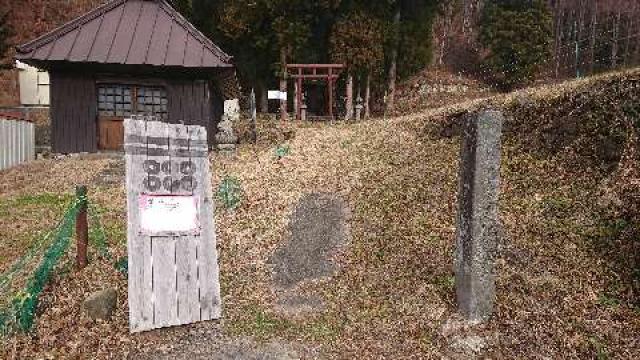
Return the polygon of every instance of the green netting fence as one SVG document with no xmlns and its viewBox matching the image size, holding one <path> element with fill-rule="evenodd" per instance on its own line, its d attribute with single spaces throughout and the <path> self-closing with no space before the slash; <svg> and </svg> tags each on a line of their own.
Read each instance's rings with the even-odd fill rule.
<svg viewBox="0 0 640 360">
<path fill-rule="evenodd" d="M 0 302 L 0 335 L 6 336 L 17 331 L 30 331 L 34 323 L 39 297 L 61 261 L 66 255 L 75 236 L 75 228 L 77 216 L 81 209 L 86 208 L 91 219 L 91 227 L 89 227 L 89 244 L 95 247 L 99 256 L 112 259 L 106 241 L 106 234 L 99 220 L 99 213 L 94 205 L 90 205 L 86 195 L 80 194 L 68 207 L 57 225 L 43 236 L 39 236 L 25 254 L 0 276 L 0 293 L 4 301 Z M 16 282 L 26 280 L 23 286 L 12 286 Z"/>
</svg>

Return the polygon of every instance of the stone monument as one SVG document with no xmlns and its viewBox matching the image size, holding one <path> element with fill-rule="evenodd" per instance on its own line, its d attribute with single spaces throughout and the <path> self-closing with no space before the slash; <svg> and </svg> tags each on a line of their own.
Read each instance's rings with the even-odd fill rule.
<svg viewBox="0 0 640 360">
<path fill-rule="evenodd" d="M 236 149 L 236 145 L 238 141 L 238 137 L 234 134 L 233 123 L 230 116 L 230 114 L 223 114 L 221 122 L 217 126 L 218 130 L 215 139 L 218 150 L 225 151 L 233 151 Z"/>
<path fill-rule="evenodd" d="M 234 123 L 237 123 L 240 119 L 239 99 L 234 99 L 224 101 L 224 114 L 223 114 L 220 122 L 217 127 L 218 131 L 215 137 L 217 148 L 222 151 L 234 151 L 239 138 L 235 135 L 234 128 Z"/>
<path fill-rule="evenodd" d="M 501 135 L 503 119 L 502 113 L 495 111 L 482 111 L 463 118 L 459 189 L 455 260 L 456 292 L 459 312 L 473 323 L 485 321 L 492 315 L 495 291 L 494 264 L 497 250 L 499 221 L 498 216 L 498 206 L 501 148 Z"/>
</svg>

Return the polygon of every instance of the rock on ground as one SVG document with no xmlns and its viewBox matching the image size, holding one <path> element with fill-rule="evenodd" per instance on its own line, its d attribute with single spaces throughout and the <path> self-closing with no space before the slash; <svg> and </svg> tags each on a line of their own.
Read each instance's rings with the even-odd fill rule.
<svg viewBox="0 0 640 360">
<path fill-rule="evenodd" d="M 332 260 L 332 256 L 340 246 L 347 242 L 347 228 L 346 221 L 348 216 L 347 206 L 342 200 L 331 194 L 312 193 L 304 196 L 300 201 L 291 217 L 289 225 L 289 232 L 290 236 L 287 242 L 275 251 L 269 262 L 275 267 L 273 277 L 278 298 L 276 308 L 280 311 L 293 316 L 322 310 L 324 305 L 321 297 L 313 294 L 301 294 L 297 288 L 302 282 L 329 277 L 335 272 L 336 267 Z"/>
<path fill-rule="evenodd" d="M 117 292 L 115 288 L 109 288 L 104 290 L 94 293 L 85 300 L 83 304 L 83 308 L 85 312 L 91 319 L 96 320 L 98 319 L 103 320 L 110 320 L 115 310 L 117 302 Z"/>
<path fill-rule="evenodd" d="M 96 186 L 111 186 L 124 184 L 125 174 L 125 162 L 122 156 L 114 154 L 113 159 L 101 172 L 97 174 L 93 181 Z"/>
<path fill-rule="evenodd" d="M 274 281 L 277 286 L 287 289 L 292 288 L 304 281 L 318 279 L 332 275 L 335 270 L 335 266 L 331 260 L 332 255 L 338 247 L 346 242 L 346 205 L 341 199 L 329 194 L 312 193 L 303 197 L 298 204 L 291 218 L 289 227 L 290 239 L 274 253 L 270 260 L 274 267 Z"/>
</svg>

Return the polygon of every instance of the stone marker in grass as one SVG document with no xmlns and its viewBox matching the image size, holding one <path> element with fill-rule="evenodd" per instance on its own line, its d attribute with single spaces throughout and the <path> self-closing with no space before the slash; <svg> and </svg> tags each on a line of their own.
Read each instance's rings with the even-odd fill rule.
<svg viewBox="0 0 640 360">
<path fill-rule="evenodd" d="M 475 322 L 486 321 L 492 314 L 495 292 L 494 265 L 498 239 L 498 207 L 502 127 L 503 115 L 497 111 L 481 111 L 465 117 L 462 126 L 462 140 L 460 170 L 455 261 L 457 303 L 459 312 L 468 319 Z"/>
</svg>

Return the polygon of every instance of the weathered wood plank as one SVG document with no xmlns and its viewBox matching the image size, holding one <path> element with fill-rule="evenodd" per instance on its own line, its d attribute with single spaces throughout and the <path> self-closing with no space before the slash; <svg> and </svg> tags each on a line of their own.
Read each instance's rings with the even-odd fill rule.
<svg viewBox="0 0 640 360">
<path fill-rule="evenodd" d="M 173 237 L 176 246 L 175 261 L 176 275 L 175 279 L 176 283 L 176 315 L 175 324 L 184 324 L 199 320 L 199 303 L 197 308 L 198 316 L 195 320 L 192 316 L 194 312 L 192 301 L 195 294 L 197 300 L 197 289 L 195 281 L 196 273 L 191 267 L 191 261 L 195 262 L 195 249 L 189 236 Z M 173 151 L 169 151 L 171 164 L 170 174 L 172 181 L 171 193 L 174 195 L 193 195 L 192 191 L 185 190 L 182 184 L 181 163 L 189 160 L 188 158 L 178 157 L 171 157 Z M 168 124 L 167 126 L 169 134 L 169 150 L 188 149 L 188 142 L 184 143 L 188 136 L 185 126 L 180 125 Z"/>
<path fill-rule="evenodd" d="M 133 333 L 150 328 L 153 323 L 153 299 L 148 297 L 152 294 L 152 285 L 150 277 L 152 265 L 151 243 L 139 238 L 139 205 L 138 200 L 140 185 L 144 180 L 146 174 L 143 169 L 143 162 L 146 158 L 129 154 L 125 154 L 126 164 L 126 181 L 128 194 L 127 199 L 127 219 L 128 257 L 128 294 L 130 328 Z M 125 131 L 130 134 L 145 136 L 146 132 L 145 122 L 127 119 L 124 121 Z"/>
<path fill-rule="evenodd" d="M 175 259 L 176 251 L 176 242 L 174 237 L 151 237 L 154 264 L 153 265 L 153 291 L 155 300 L 154 313 L 154 327 L 165 327 L 177 324 L 177 304 L 176 271 Z"/>
<path fill-rule="evenodd" d="M 200 299 L 201 319 L 205 320 L 218 319 L 221 315 L 221 304 L 219 278 L 218 260 L 216 245 L 215 225 L 213 220 L 214 209 L 211 185 L 211 180 L 209 162 L 208 158 L 195 158 L 193 161 L 200 174 L 199 181 L 201 184 L 200 192 L 203 196 L 199 200 L 199 207 L 201 216 L 200 220 L 202 228 L 202 232 L 198 242 L 198 267 L 200 290 Z M 190 130 L 193 134 L 192 139 L 197 140 L 207 140 L 207 131 L 202 126 L 189 126 Z"/>
<path fill-rule="evenodd" d="M 195 236 L 186 236 L 179 239 L 176 255 L 177 271 L 178 312 L 179 324 L 186 324 L 201 320 L 200 315 L 199 290 L 197 279 L 197 245 Z"/>
<path fill-rule="evenodd" d="M 198 243 L 199 235 L 195 236 L 191 235 L 185 237 L 182 241 L 178 255 L 177 261 L 178 269 L 178 283 L 180 319 L 182 323 L 187 323 L 201 320 L 200 299 L 199 300 L 200 292 L 198 277 Z M 193 157 L 186 159 L 182 159 L 179 171 L 181 177 L 190 177 L 191 181 L 187 183 L 191 191 L 187 192 L 193 196 L 197 196 L 199 192 L 198 186 L 198 182 L 195 176 L 200 169 L 194 167 Z M 183 128 L 187 131 L 188 148 L 201 147 L 203 143 L 199 143 L 197 137 L 197 129 L 188 126 Z M 184 191 L 188 190 L 183 188 Z"/>
<path fill-rule="evenodd" d="M 155 301 L 154 312 L 154 325 L 157 327 L 165 327 L 175 324 L 177 320 L 176 267 L 175 265 L 176 239 L 173 237 L 155 237 L 151 237 L 154 263 L 153 266 L 153 289 Z M 172 193 L 171 188 L 171 158 L 168 156 L 149 156 L 147 156 L 147 161 L 154 161 L 160 164 L 160 177 L 162 184 L 161 188 L 154 191 L 153 195 L 168 195 Z M 166 138 L 167 140 L 164 144 L 158 143 L 153 144 L 147 143 L 148 148 L 162 149 L 169 150 L 169 140 L 172 135 L 167 124 L 153 121 L 147 122 L 147 137 Z"/>
</svg>

